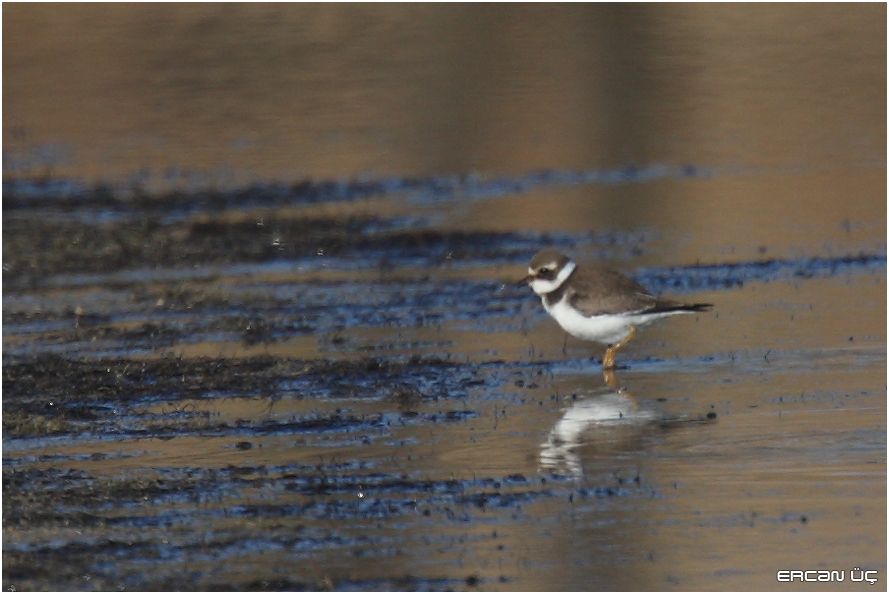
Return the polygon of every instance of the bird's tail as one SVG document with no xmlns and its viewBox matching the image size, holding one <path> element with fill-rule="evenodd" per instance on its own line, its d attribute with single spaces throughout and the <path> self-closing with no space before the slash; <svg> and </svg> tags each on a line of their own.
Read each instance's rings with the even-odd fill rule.
<svg viewBox="0 0 889 594">
<path fill-rule="evenodd" d="M 652 308 L 646 311 L 646 313 L 688 312 L 701 312 L 710 310 L 714 305 L 710 303 L 703 303 L 685 304 L 674 302 L 665 301 L 656 303 Z"/>
</svg>

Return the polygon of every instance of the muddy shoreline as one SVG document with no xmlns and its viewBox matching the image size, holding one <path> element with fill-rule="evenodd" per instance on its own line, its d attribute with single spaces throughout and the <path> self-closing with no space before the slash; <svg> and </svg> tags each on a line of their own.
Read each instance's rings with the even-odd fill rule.
<svg viewBox="0 0 889 594">
<path fill-rule="evenodd" d="M 824 407 L 853 414 L 869 460 L 882 442 L 870 407 L 882 390 L 868 379 L 885 363 L 884 340 L 869 321 L 848 322 L 840 306 L 852 290 L 876 301 L 885 291 L 885 249 L 874 242 L 836 253 L 773 253 L 670 263 L 651 259 L 657 234 L 646 230 L 579 232 L 457 230 L 439 224 L 438 194 L 474 191 L 468 203 L 559 180 L 530 176 L 486 186 L 464 180 L 406 180 L 385 214 L 368 215 L 362 201 L 394 190 L 390 180 L 359 184 L 317 183 L 281 190 L 178 194 L 126 199 L 105 190 L 67 197 L 12 194 L 4 203 L 4 512 L 4 589 L 498 590 L 530 586 L 539 573 L 570 587 L 639 587 L 613 571 L 614 564 L 637 567 L 649 588 L 688 587 L 751 575 L 731 563 L 717 576 L 700 569 L 675 577 L 669 547 L 646 535 L 646 525 L 676 541 L 685 533 L 728 529 L 741 544 L 751 539 L 786 550 L 794 539 L 821 539 L 819 527 L 836 520 L 855 526 L 857 522 L 811 498 L 797 498 L 802 483 L 748 482 L 757 503 L 718 491 L 758 455 L 747 450 L 778 435 L 796 436 L 782 447 L 790 467 L 806 467 L 813 452 L 840 465 L 863 463 L 838 446 L 805 436 L 823 434 L 817 412 Z M 619 363 L 617 385 L 608 384 L 598 370 L 601 353 L 595 346 L 567 340 L 544 317 L 535 296 L 510 282 L 541 245 L 641 263 L 628 270 L 651 290 L 716 302 L 716 311 L 647 334 Z M 414 209 L 421 192 L 430 192 L 424 216 L 403 216 L 398 203 Z M 592 561 L 558 535 L 572 533 L 597 555 Z M 725 328 L 787 328 L 769 337 Z M 565 559 L 582 573 L 564 579 Z M 837 337 L 811 329 L 842 327 Z M 776 505 L 770 493 L 788 491 Z M 735 462 L 713 466 L 723 456 Z"/>
</svg>

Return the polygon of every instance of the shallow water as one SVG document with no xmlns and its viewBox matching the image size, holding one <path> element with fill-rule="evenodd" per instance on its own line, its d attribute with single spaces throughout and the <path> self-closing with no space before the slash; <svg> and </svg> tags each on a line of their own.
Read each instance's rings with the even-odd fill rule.
<svg viewBox="0 0 889 594">
<path fill-rule="evenodd" d="M 840 590 L 886 587 L 886 333 L 885 6 L 783 6 L 509 7 L 105 6 L 4 5 L 3 402 L 3 589 L 330 589 L 345 590 L 776 589 L 781 569 L 835 569 L 847 572 Z M 601 347 L 565 338 L 527 288 L 514 286 L 535 251 L 546 244 L 625 271 L 656 292 L 717 305 L 712 312 L 670 319 L 647 328 L 619 356 L 615 378 L 601 376 Z M 878 571 L 877 585 L 849 581 L 852 568 Z M 49 101 L 55 84 L 68 89 L 68 103 Z"/>
</svg>

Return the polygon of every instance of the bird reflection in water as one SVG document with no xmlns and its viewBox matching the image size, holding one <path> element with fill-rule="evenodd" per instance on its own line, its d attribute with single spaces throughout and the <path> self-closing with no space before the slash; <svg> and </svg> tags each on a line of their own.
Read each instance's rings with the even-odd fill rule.
<svg viewBox="0 0 889 594">
<path fill-rule="evenodd" d="M 605 371 L 605 386 L 584 395 L 573 402 L 551 429 L 545 442 L 541 444 L 539 459 L 541 469 L 557 472 L 565 472 L 578 478 L 584 475 L 579 448 L 590 442 L 591 432 L 595 431 L 595 442 L 608 450 L 617 450 L 637 444 L 645 426 L 659 420 L 656 411 L 640 407 L 632 395 L 624 388 L 619 387 L 614 372 Z"/>
</svg>

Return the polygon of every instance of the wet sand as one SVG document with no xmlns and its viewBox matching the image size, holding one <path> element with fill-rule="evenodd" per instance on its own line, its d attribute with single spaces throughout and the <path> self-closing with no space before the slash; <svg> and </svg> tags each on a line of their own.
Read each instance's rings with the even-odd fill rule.
<svg viewBox="0 0 889 594">
<path fill-rule="evenodd" d="M 646 233 L 547 233 L 439 227 L 419 229 L 396 211 L 417 201 L 416 193 L 388 194 L 390 217 L 360 215 L 365 195 L 339 201 L 324 218 L 295 191 L 287 210 L 263 205 L 263 194 L 210 220 L 203 197 L 176 196 L 176 208 L 104 196 L 103 223 L 66 228 L 69 209 L 87 209 L 94 197 L 6 203 L 4 302 L 4 581 L 19 588 L 278 589 L 748 588 L 772 586 L 777 569 L 813 566 L 883 568 L 885 300 L 885 254 L 858 249 L 841 256 L 781 257 L 636 267 L 636 277 L 656 291 L 717 303 L 715 312 L 670 320 L 647 329 L 621 356 L 616 385 L 607 386 L 599 370 L 600 348 L 564 337 L 527 288 L 510 284 L 539 245 L 556 245 L 581 254 L 607 250 L 635 263 L 648 257 Z M 836 224 L 835 241 L 867 245 L 867 239 Z M 37 252 L 25 250 L 37 227 L 47 244 Z M 569 201 L 580 194 L 554 187 L 547 195 Z M 525 200 L 523 194 L 487 200 Z"/>
</svg>

